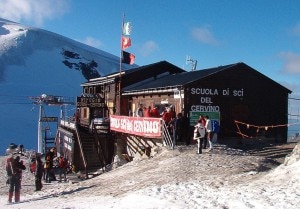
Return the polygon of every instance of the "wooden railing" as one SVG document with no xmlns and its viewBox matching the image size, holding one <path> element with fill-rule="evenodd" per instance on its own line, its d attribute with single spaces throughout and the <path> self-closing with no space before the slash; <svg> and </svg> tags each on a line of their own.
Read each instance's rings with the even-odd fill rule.
<svg viewBox="0 0 300 209">
<path fill-rule="evenodd" d="M 81 154 L 85 169 L 86 177 L 87 178 L 88 178 L 87 165 L 88 167 L 87 162 L 85 154 L 83 150 L 82 143 L 80 135 L 78 131 L 78 127 L 76 126 L 75 125 L 75 130 L 78 141 L 80 151 L 80 155 Z"/>
<path fill-rule="evenodd" d="M 167 126 L 163 120 L 162 121 L 162 139 L 164 144 L 172 149 L 174 149 L 173 137 L 170 134 L 168 130 Z"/>
</svg>

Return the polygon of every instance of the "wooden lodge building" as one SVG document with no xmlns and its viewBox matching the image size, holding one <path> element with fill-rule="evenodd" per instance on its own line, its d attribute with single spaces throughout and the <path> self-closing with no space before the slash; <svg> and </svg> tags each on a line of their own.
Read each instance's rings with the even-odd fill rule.
<svg viewBox="0 0 300 209">
<path fill-rule="evenodd" d="M 165 145 L 173 146 L 171 137 L 167 136 L 160 118 L 155 119 L 134 117 L 136 110 L 141 103 L 144 107 L 157 107 L 162 111 L 163 107 L 172 105 L 177 113 L 182 113 L 188 124 L 188 129 L 184 137 L 187 144 L 192 140 L 193 127 L 201 115 L 207 115 L 213 120 L 217 120 L 220 125 L 220 130 L 217 135 L 218 140 L 224 140 L 245 137 L 249 138 L 262 137 L 266 139 L 270 138 L 279 141 L 287 141 L 288 105 L 288 95 L 292 92 L 283 86 L 262 74 L 244 63 L 238 63 L 206 69 L 187 72 L 165 61 L 151 64 L 93 79 L 81 85 L 83 89 L 82 95 L 77 98 L 77 109 L 76 124 L 69 121 L 62 121 L 59 127 L 57 144 L 62 151 L 70 153 L 70 158 L 79 170 L 103 167 L 113 162 L 115 154 L 126 156 L 129 160 L 137 154 L 141 155 L 145 154 L 149 156 L 156 146 Z"/>
</svg>

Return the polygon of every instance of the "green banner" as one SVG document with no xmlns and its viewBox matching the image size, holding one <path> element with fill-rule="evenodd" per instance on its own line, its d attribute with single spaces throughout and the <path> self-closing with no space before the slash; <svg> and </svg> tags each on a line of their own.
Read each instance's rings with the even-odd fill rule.
<svg viewBox="0 0 300 209">
<path fill-rule="evenodd" d="M 190 111 L 189 115 L 190 125 L 191 126 L 192 126 L 196 125 L 199 119 L 200 115 L 206 116 L 207 115 L 209 116 L 210 120 L 217 120 L 220 124 L 220 112 L 204 112 L 194 111 Z"/>
</svg>

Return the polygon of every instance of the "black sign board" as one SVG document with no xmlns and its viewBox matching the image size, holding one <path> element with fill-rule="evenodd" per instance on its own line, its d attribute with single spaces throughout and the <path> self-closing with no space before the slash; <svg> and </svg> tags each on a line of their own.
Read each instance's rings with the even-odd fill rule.
<svg viewBox="0 0 300 209">
<path fill-rule="evenodd" d="M 77 97 L 77 107 L 105 107 L 105 102 L 104 98 L 98 97 Z"/>
<path fill-rule="evenodd" d="M 57 122 L 58 121 L 58 117 L 42 117 L 40 121 L 41 122 Z"/>
</svg>

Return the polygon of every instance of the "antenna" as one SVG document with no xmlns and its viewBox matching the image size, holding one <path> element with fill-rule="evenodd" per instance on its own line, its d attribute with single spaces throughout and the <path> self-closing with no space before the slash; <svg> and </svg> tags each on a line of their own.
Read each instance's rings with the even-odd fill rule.
<svg viewBox="0 0 300 209">
<path fill-rule="evenodd" d="M 187 55 L 186 58 L 186 65 L 191 65 L 191 71 L 195 71 L 197 66 L 197 60 L 191 59 L 191 57 Z"/>
</svg>

